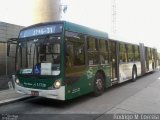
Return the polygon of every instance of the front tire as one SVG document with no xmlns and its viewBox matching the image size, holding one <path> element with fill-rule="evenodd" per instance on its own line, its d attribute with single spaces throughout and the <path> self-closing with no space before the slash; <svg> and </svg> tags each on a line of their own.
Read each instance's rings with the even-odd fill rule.
<svg viewBox="0 0 160 120">
<path fill-rule="evenodd" d="M 94 95 L 95 96 L 100 96 L 104 91 L 104 78 L 102 74 L 101 73 L 97 73 L 94 80 L 94 93 L 93 91 Z"/>
</svg>

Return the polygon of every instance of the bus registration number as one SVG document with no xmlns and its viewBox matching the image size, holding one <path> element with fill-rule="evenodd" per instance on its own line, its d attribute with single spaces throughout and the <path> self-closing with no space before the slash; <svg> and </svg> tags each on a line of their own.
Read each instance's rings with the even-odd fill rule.
<svg viewBox="0 0 160 120">
<path fill-rule="evenodd" d="M 39 92 L 37 91 L 31 91 L 31 96 L 39 96 Z"/>
</svg>

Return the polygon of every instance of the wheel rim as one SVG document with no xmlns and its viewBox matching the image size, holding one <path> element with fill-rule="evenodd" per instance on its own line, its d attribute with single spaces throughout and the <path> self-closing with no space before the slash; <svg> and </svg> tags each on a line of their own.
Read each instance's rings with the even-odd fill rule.
<svg viewBox="0 0 160 120">
<path fill-rule="evenodd" d="M 136 79 L 136 73 L 134 69 L 133 78 L 134 79 Z"/>
<path fill-rule="evenodd" d="M 101 79 L 97 79 L 96 81 L 96 85 L 99 90 L 101 90 L 103 86 L 102 80 Z"/>
</svg>

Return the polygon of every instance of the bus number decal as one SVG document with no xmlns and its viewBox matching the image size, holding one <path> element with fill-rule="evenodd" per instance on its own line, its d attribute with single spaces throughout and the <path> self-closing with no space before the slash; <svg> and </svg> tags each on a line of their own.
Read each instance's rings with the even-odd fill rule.
<svg viewBox="0 0 160 120">
<path fill-rule="evenodd" d="M 53 26 L 55 27 L 49 27 L 37 29 L 36 28 L 33 32 L 33 36 L 47 34 L 54 33 L 55 32 L 55 28 L 57 27 Z"/>
</svg>

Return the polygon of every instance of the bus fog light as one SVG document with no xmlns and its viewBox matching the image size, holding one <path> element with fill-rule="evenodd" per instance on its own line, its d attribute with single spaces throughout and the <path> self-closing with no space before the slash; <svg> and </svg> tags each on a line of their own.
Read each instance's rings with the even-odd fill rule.
<svg viewBox="0 0 160 120">
<path fill-rule="evenodd" d="M 54 87 L 57 89 L 61 87 L 61 81 L 60 80 L 56 80 L 54 84 Z"/>
<path fill-rule="evenodd" d="M 20 83 L 20 82 L 18 78 L 14 81 L 18 84 Z"/>
</svg>

